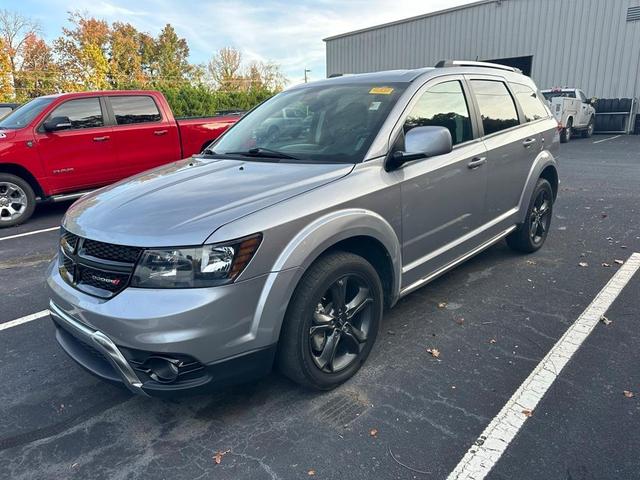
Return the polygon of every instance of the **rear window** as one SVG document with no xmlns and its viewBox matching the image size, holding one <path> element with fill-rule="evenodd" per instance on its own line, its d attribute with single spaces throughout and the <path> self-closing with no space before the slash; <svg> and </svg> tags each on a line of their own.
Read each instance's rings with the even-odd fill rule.
<svg viewBox="0 0 640 480">
<path fill-rule="evenodd" d="M 576 98 L 576 96 L 575 91 L 571 90 L 573 91 L 551 91 L 543 92 L 545 99 L 550 101 L 554 98 L 560 97 L 569 98 Z"/>
<path fill-rule="evenodd" d="M 117 125 L 123 125 L 152 122 L 157 122 L 161 120 L 161 115 L 155 101 L 149 96 L 114 96 L 109 98 L 114 114 Z"/>
<path fill-rule="evenodd" d="M 529 87 L 521 84 L 512 83 L 510 85 L 513 92 L 524 113 L 526 121 L 529 122 L 549 117 L 547 110 L 535 91 Z"/>
<path fill-rule="evenodd" d="M 484 135 L 489 135 L 496 132 L 510 128 L 519 124 L 517 112 L 514 102 L 506 86 L 503 82 L 490 80 L 473 80 L 471 81 L 480 112 L 484 129 Z"/>
</svg>

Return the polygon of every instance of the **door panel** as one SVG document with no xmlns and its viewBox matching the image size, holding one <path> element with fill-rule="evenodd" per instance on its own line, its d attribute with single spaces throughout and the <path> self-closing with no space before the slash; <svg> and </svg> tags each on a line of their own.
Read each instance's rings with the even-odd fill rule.
<svg viewBox="0 0 640 480">
<path fill-rule="evenodd" d="M 482 225 L 486 185 L 486 150 L 482 142 L 474 139 L 474 127 L 463 79 L 457 76 L 431 82 L 416 97 L 403 124 L 403 133 L 417 126 L 444 126 L 451 133 L 454 149 L 450 153 L 405 164 L 396 174 L 401 175 L 403 282 L 405 286 L 425 276 L 437 268 L 454 259 L 460 253 L 454 247 L 462 237 Z"/>
<path fill-rule="evenodd" d="M 403 177 L 401 186 L 403 209 L 402 233 L 403 269 L 403 285 L 407 285 L 423 277 L 430 272 L 454 259 L 458 254 L 455 249 L 450 250 L 451 256 L 445 252 L 437 257 L 431 256 L 439 249 L 453 245 L 457 240 L 482 225 L 484 217 L 484 202 L 486 191 L 486 164 L 472 169 L 468 164 L 474 159 L 486 158 L 486 150 L 482 142 L 474 142 L 455 149 L 448 154 L 415 162 L 402 168 Z"/>
<path fill-rule="evenodd" d="M 114 119 L 113 135 L 119 160 L 122 166 L 121 177 L 126 177 L 180 159 L 180 141 L 176 124 L 162 119 L 161 113 L 152 97 L 147 95 L 130 95 L 126 96 L 107 96 L 106 99 Z"/>
<path fill-rule="evenodd" d="M 495 77 L 474 77 L 469 82 L 473 91 L 481 121 L 484 135 L 483 140 L 487 150 L 487 178 L 486 221 L 496 218 L 517 206 L 530 167 L 541 147 L 542 140 L 535 127 L 528 124 L 520 125 L 520 118 L 513 98 L 505 82 Z"/>
<path fill-rule="evenodd" d="M 104 117 L 98 97 L 67 100 L 54 109 L 47 119 L 59 116 L 69 117 L 73 128 L 52 132 L 45 132 L 41 127 L 36 130 L 35 138 L 38 143 L 38 151 L 50 181 L 52 193 L 69 192 L 108 184 L 117 179 L 118 164 L 113 145 L 112 128 L 104 125 Z"/>
</svg>

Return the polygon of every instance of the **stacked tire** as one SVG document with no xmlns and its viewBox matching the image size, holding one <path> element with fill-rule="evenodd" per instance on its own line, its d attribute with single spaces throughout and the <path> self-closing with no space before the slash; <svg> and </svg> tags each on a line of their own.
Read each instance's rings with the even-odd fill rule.
<svg viewBox="0 0 640 480">
<path fill-rule="evenodd" d="M 615 98 L 611 99 L 598 99 L 595 105 L 597 114 L 595 127 L 596 131 L 609 132 L 624 131 L 627 125 L 628 120 L 628 116 L 612 113 L 621 112 L 630 112 L 632 104 L 632 98 Z M 612 115 L 605 115 L 610 112 Z"/>
</svg>

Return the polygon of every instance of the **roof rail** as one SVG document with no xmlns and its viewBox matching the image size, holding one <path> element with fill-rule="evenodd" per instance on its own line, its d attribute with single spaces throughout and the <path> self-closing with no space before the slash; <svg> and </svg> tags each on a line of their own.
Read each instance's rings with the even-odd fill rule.
<svg viewBox="0 0 640 480">
<path fill-rule="evenodd" d="M 483 62 L 476 61 L 456 60 L 440 60 L 435 66 L 435 68 L 458 67 L 473 67 L 490 68 L 514 72 L 519 73 L 523 73 L 520 69 L 513 67 L 508 66 L 495 63 Z"/>
</svg>

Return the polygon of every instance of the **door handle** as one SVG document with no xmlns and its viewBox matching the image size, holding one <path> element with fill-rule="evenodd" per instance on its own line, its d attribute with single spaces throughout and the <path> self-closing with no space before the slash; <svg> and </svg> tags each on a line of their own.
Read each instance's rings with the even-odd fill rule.
<svg viewBox="0 0 640 480">
<path fill-rule="evenodd" d="M 534 138 L 528 138 L 522 142 L 522 145 L 526 148 L 530 146 L 536 142 L 536 139 Z"/>
<path fill-rule="evenodd" d="M 468 169 L 473 169 L 477 168 L 486 163 L 486 157 L 474 157 L 468 164 Z"/>
<path fill-rule="evenodd" d="M 108 141 L 111 138 L 108 136 L 102 136 L 100 137 L 93 137 L 93 141 L 98 142 Z"/>
<path fill-rule="evenodd" d="M 154 131 L 154 135 L 159 136 L 165 135 L 167 132 L 167 130 L 156 130 L 158 131 Z"/>
</svg>

